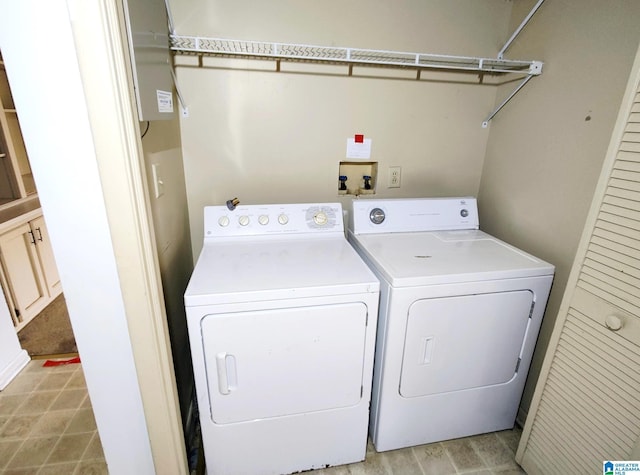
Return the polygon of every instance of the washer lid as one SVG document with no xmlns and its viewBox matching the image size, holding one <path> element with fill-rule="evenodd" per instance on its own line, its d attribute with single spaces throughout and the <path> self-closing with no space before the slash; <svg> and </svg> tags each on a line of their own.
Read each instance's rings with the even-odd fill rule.
<svg viewBox="0 0 640 475">
<path fill-rule="evenodd" d="M 352 242 L 361 250 L 363 255 L 384 277 L 391 285 L 396 287 L 450 283 L 550 275 L 555 271 L 553 266 L 479 230 L 461 230 L 455 231 L 350 235 Z"/>
<path fill-rule="evenodd" d="M 205 243 L 185 293 L 185 305 L 200 305 L 336 295 L 379 291 L 379 282 L 341 233 L 339 237 L 316 238 L 307 240 L 282 238 L 266 240 L 244 239 L 214 243 Z"/>
</svg>

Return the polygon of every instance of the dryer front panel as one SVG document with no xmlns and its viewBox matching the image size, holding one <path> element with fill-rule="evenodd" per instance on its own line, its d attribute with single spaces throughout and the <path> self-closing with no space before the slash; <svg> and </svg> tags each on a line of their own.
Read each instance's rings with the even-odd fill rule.
<svg viewBox="0 0 640 475">
<path fill-rule="evenodd" d="M 522 347 L 530 320 L 529 316 L 533 301 L 533 293 L 527 290 L 417 300 L 409 307 L 399 391 L 401 396 L 408 398 L 508 383 L 517 373 Z"/>
<path fill-rule="evenodd" d="M 225 424 L 319 411 L 356 405 L 361 401 L 367 318 L 367 306 L 361 302 L 216 314 L 207 315 L 200 321 L 211 416 L 214 423 Z"/>
</svg>

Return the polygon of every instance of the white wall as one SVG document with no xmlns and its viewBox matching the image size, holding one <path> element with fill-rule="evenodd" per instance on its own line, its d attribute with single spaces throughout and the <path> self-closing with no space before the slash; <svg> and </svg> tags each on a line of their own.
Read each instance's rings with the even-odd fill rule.
<svg viewBox="0 0 640 475">
<path fill-rule="evenodd" d="M 193 268 L 183 163 L 180 145 L 180 132 L 178 119 L 153 121 L 149 124 L 147 132 L 142 139 L 149 195 L 161 276 L 166 313 L 183 425 L 191 423 L 186 420 L 190 412 L 194 385 L 190 348 L 187 331 L 186 316 L 183 296 Z M 152 165 L 158 165 L 163 183 L 163 193 L 158 199 L 154 195 Z M 143 123 L 140 130 L 145 130 L 147 123 Z M 194 428 L 187 425 L 186 430 Z"/>
<path fill-rule="evenodd" d="M 492 122 L 479 193 L 480 221 L 483 229 L 556 265 L 556 276 L 522 403 L 522 410 L 527 411 L 589 207 L 640 38 L 640 2 L 585 0 L 555 0 L 545 2 L 506 57 L 533 57 L 545 60 L 543 74 L 529 83 Z M 521 21 L 535 1 L 514 2 L 512 26 Z M 510 89 L 504 88 L 498 96 L 506 94 Z"/>
<path fill-rule="evenodd" d="M 155 471 L 134 361 L 123 298 L 96 157 L 96 150 L 88 120 L 88 114 L 67 5 L 64 0 L 14 2 L 10 0 L 1 0 L 0 5 L 0 44 L 40 199 L 47 222 L 64 291 L 102 444 L 110 473 L 125 474 L 151 474 Z"/>
<path fill-rule="evenodd" d="M 339 161 L 345 160 L 346 139 L 360 132 L 373 141 L 371 160 L 379 163 L 378 197 L 476 195 L 478 190 L 489 131 L 480 125 L 495 103 L 496 86 L 477 84 L 477 76 L 423 75 L 429 80 L 399 79 L 416 77 L 416 72 L 355 68 L 355 74 L 369 77 L 347 77 L 347 67 L 282 64 L 282 69 L 295 72 L 273 72 L 275 62 L 205 61 L 208 67 L 178 67 L 179 85 L 189 109 L 189 117 L 181 120 L 181 129 L 194 256 L 198 255 L 202 240 L 202 210 L 204 205 L 221 204 L 236 196 L 244 203 L 337 201 Z M 418 1 L 349 1 L 329 0 L 302 3 L 296 0 L 222 2 L 218 0 L 200 0 L 188 2 L 171 2 L 177 34 L 434 53 L 495 57 L 506 39 L 512 2 L 502 0 Z M 387 167 L 402 165 L 402 188 L 386 189 Z M 178 64 L 193 64 L 194 57 L 181 57 Z"/>
</svg>

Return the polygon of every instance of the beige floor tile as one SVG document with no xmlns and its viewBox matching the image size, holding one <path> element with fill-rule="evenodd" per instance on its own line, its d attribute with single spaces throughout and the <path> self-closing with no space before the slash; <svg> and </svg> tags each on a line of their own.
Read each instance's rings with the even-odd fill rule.
<svg viewBox="0 0 640 475">
<path fill-rule="evenodd" d="M 484 461 L 488 468 L 508 466 L 515 467 L 514 453 L 500 440 L 496 434 L 492 433 L 477 436 L 470 438 L 470 442 L 478 454 Z"/>
<path fill-rule="evenodd" d="M 61 391 L 56 399 L 51 406 L 50 410 L 72 409 L 76 409 L 81 406 L 83 402 L 87 395 L 87 391 L 84 389 L 66 389 Z"/>
<path fill-rule="evenodd" d="M 66 387 L 67 388 L 86 388 L 86 382 L 84 377 L 84 373 L 81 371 L 76 371 L 72 376 L 69 381 Z"/>
<path fill-rule="evenodd" d="M 526 475 L 526 473 L 523 469 L 518 466 L 514 468 L 495 469 L 492 471 L 493 475 Z"/>
<path fill-rule="evenodd" d="M 447 475 L 456 474 L 456 470 L 449 456 L 441 443 L 430 444 L 414 447 L 413 450 L 420 465 L 426 475 Z"/>
<path fill-rule="evenodd" d="M 47 436 L 49 437 L 29 438 L 17 451 L 7 466 L 8 469 L 13 469 L 31 467 L 38 467 L 43 464 L 52 450 L 59 436 Z"/>
<path fill-rule="evenodd" d="M 390 472 L 394 475 L 422 475 L 422 470 L 418 461 L 411 447 L 403 449 L 385 452 L 385 459 L 390 469 Z"/>
<path fill-rule="evenodd" d="M 89 444 L 82 458 L 83 460 L 87 460 L 100 459 L 104 460 L 104 455 L 101 443 L 97 429 L 93 435 Z"/>
<path fill-rule="evenodd" d="M 2 392 L 0 395 L 0 416 L 7 415 L 12 415 L 17 408 L 23 403 L 25 398 L 24 395 L 12 395 Z"/>
<path fill-rule="evenodd" d="M 36 389 L 40 390 L 50 390 L 63 389 L 71 378 L 73 372 L 66 372 L 55 372 L 46 374 Z"/>
<path fill-rule="evenodd" d="M 109 475 L 107 465 L 105 461 L 83 461 L 79 463 L 77 468 L 73 475 Z"/>
<path fill-rule="evenodd" d="M 6 415 L 0 415 L 0 434 L 2 433 L 4 425 L 8 422 L 11 417 L 12 416 Z"/>
<path fill-rule="evenodd" d="M 30 436 L 59 435 L 63 433 L 66 429 L 75 412 L 74 410 L 67 410 L 63 411 L 51 411 L 43 414 L 41 417 L 33 427 L 30 433 Z"/>
<path fill-rule="evenodd" d="M 43 413 L 47 411 L 53 402 L 59 395 L 59 391 L 36 391 L 23 398 L 22 403 L 15 412 L 17 414 L 34 414 Z"/>
<path fill-rule="evenodd" d="M 34 415 L 17 415 L 11 416 L 9 420 L 3 425 L 0 431 L 0 439 L 24 439 L 29 433 L 33 427 L 44 414 L 36 414 Z"/>
<path fill-rule="evenodd" d="M 371 452 L 367 451 L 366 458 L 364 462 L 346 465 L 347 473 L 353 475 L 390 475 L 390 472 L 388 471 L 384 462 L 384 453 Z"/>
<path fill-rule="evenodd" d="M 442 443 L 445 449 L 449 455 L 454 465 L 458 471 L 482 470 L 487 468 L 483 461 L 474 449 L 469 438 L 460 439 L 447 441 Z"/>
<path fill-rule="evenodd" d="M 87 408 L 85 409 L 78 409 L 72 418 L 64 434 L 91 432 L 95 431 L 97 429 L 92 409 Z"/>
<path fill-rule="evenodd" d="M 73 474 L 77 467 L 79 463 L 77 462 L 67 462 L 69 463 L 64 463 L 44 465 L 39 469 L 38 475 L 68 475 Z"/>
<path fill-rule="evenodd" d="M 3 391 L 3 395 L 11 395 L 31 393 L 46 377 L 46 374 L 40 373 L 28 373 L 15 378 Z"/>
<path fill-rule="evenodd" d="M 517 427 L 515 429 L 497 432 L 496 435 L 509 447 L 511 451 L 515 454 L 522 434 L 522 430 Z"/>
<path fill-rule="evenodd" d="M 80 460 L 90 441 L 91 437 L 86 434 L 72 434 L 61 436 L 58 442 L 51 453 L 46 463 L 52 463 L 78 461 Z"/>
<path fill-rule="evenodd" d="M 37 475 L 38 471 L 39 471 L 39 467 L 33 467 L 31 468 L 9 469 L 6 470 L 2 472 L 2 475 Z"/>
<path fill-rule="evenodd" d="M 4 468 L 7 465 L 23 443 L 23 440 L 9 440 L 11 441 L 0 440 L 0 470 Z"/>
</svg>

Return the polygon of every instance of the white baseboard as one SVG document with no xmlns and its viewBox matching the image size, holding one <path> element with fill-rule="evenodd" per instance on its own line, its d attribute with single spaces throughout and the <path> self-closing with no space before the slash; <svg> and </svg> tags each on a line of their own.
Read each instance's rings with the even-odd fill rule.
<svg viewBox="0 0 640 475">
<path fill-rule="evenodd" d="M 8 385 L 20 372 L 29 362 L 30 358 L 26 350 L 22 349 L 16 356 L 6 367 L 0 370 L 0 391 L 4 390 Z"/>
</svg>

